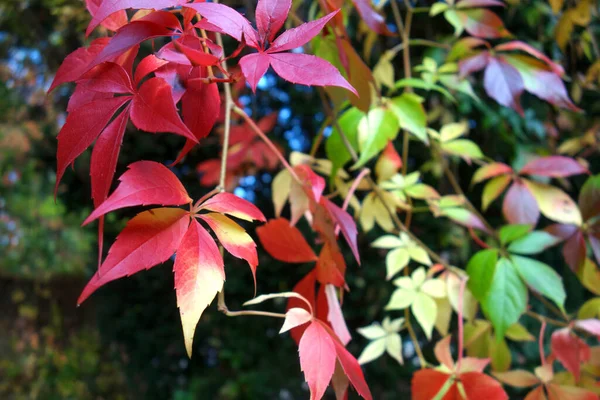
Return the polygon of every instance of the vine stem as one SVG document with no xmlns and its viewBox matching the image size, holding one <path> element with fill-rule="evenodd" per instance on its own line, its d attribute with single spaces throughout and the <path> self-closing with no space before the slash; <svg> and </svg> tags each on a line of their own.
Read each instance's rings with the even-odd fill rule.
<svg viewBox="0 0 600 400">
<path fill-rule="evenodd" d="M 544 343 L 543 345 L 544 339 L 544 335 L 546 327 L 546 322 L 544 319 L 541 324 L 539 340 L 538 342 L 539 348 L 540 358 L 541 362 L 541 366 L 544 366 L 546 363 L 544 351 Z"/>
<path fill-rule="evenodd" d="M 570 323 L 563 322 L 555 319 L 549 318 L 531 311 L 527 310 L 525 314 L 531 317 L 536 319 L 542 323 L 546 323 L 562 327 L 568 327 Z"/>
<path fill-rule="evenodd" d="M 460 371 L 460 365 L 462 361 L 463 356 L 464 342 L 464 331 L 463 310 L 464 296 L 466 287 L 467 279 L 463 278 L 460 282 L 459 296 L 458 301 L 458 354 L 456 366 L 456 370 Z"/>
</svg>

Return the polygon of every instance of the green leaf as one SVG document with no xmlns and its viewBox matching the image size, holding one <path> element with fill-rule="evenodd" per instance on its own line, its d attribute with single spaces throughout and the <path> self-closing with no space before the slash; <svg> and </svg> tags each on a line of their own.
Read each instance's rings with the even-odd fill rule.
<svg viewBox="0 0 600 400">
<path fill-rule="evenodd" d="M 406 78 L 400 80 L 396 82 L 395 87 L 397 89 L 405 87 L 410 87 L 427 90 L 429 91 L 433 90 L 437 91 L 442 94 L 448 99 L 454 102 L 456 101 L 453 95 L 447 90 L 441 86 L 435 84 L 429 83 L 421 79 L 417 78 Z"/>
<path fill-rule="evenodd" d="M 384 108 L 380 107 L 371 110 L 367 115 L 360 119 L 358 126 L 358 146 L 360 150 L 360 156 L 358 161 L 352 168 L 357 168 L 363 165 L 380 152 L 387 145 L 388 141 L 395 139 L 398 133 L 399 127 L 398 120 L 393 112 Z"/>
<path fill-rule="evenodd" d="M 335 177 L 338 169 L 342 167 L 347 162 L 351 160 L 352 158 L 345 145 L 342 138 L 339 133 L 335 125 L 326 143 L 325 148 L 327 157 L 332 163 L 332 167 L 331 178 Z M 338 120 L 339 127 L 343 132 L 353 148 L 357 151 L 358 147 L 357 139 L 358 133 L 358 124 L 365 114 L 356 108 L 352 107 L 342 114 Z"/>
<path fill-rule="evenodd" d="M 510 183 L 512 181 L 512 177 L 508 175 L 502 175 L 493 178 L 485 184 L 482 194 L 482 209 L 485 211 L 489 206 L 506 188 Z"/>
<path fill-rule="evenodd" d="M 532 226 L 527 224 L 515 224 L 513 225 L 506 225 L 500 228 L 499 232 L 498 232 L 500 240 L 502 245 L 505 245 L 520 238 L 524 236 L 532 230 Z"/>
<path fill-rule="evenodd" d="M 441 147 L 445 152 L 463 157 L 469 159 L 480 159 L 484 157 L 484 155 L 478 145 L 470 140 L 466 139 L 459 139 L 448 142 L 441 143 Z"/>
<path fill-rule="evenodd" d="M 560 238 L 558 238 L 545 231 L 534 231 L 512 242 L 508 247 L 508 252 L 527 255 L 538 254 L 550 247 L 555 245 L 560 242 Z"/>
<path fill-rule="evenodd" d="M 519 323 L 515 323 L 508 328 L 505 334 L 508 339 L 515 341 L 535 341 L 535 337 L 522 325 Z"/>
<path fill-rule="evenodd" d="M 498 251 L 495 249 L 486 249 L 478 252 L 472 256 L 467 265 L 466 269 L 469 279 L 467 283 L 469 289 L 473 295 L 478 301 L 482 301 L 485 297 L 490 289 L 495 272 L 496 265 L 498 257 Z"/>
<path fill-rule="evenodd" d="M 405 93 L 400 96 L 393 98 L 390 103 L 391 109 L 396 115 L 402 128 L 407 130 L 412 133 L 418 138 L 425 143 L 429 143 L 426 132 L 427 115 L 420 101 L 412 93 Z"/>
<path fill-rule="evenodd" d="M 526 310 L 527 304 L 527 289 L 512 263 L 507 258 L 501 258 L 497 263 L 491 286 L 486 296 L 481 302 L 482 310 L 493 325 L 496 333 L 496 339 L 499 341 L 503 339 L 506 331 L 511 325 L 517 322 L 522 313 Z"/>
<path fill-rule="evenodd" d="M 562 310 L 564 306 L 566 295 L 562 279 L 558 273 L 548 265 L 536 260 L 526 257 L 511 255 L 512 263 L 519 274 L 530 288 L 542 294 L 550 299 Z"/>
</svg>

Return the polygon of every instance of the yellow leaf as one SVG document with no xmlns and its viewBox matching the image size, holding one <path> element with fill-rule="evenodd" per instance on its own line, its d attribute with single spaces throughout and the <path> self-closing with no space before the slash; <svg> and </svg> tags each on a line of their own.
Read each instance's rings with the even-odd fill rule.
<svg viewBox="0 0 600 400">
<path fill-rule="evenodd" d="M 558 14 L 562 9 L 564 2 L 564 0 L 549 0 L 549 2 L 552 8 L 552 10 L 554 14 Z"/>
<path fill-rule="evenodd" d="M 401 271 L 408 265 L 409 259 L 409 255 L 405 248 L 398 248 L 389 252 L 386 257 L 386 279 L 389 280 L 394 276 Z"/>
<path fill-rule="evenodd" d="M 523 178 L 522 181 L 535 198 L 541 212 L 545 216 L 551 220 L 567 224 L 573 224 L 579 226 L 582 224 L 582 218 L 577 205 L 564 191 L 552 186 L 532 181 Z"/>
<path fill-rule="evenodd" d="M 482 195 L 482 209 L 485 211 L 488 207 L 505 189 L 512 180 L 512 177 L 509 175 L 502 175 L 492 179 L 485 184 Z"/>
<path fill-rule="evenodd" d="M 564 12 L 557 24 L 555 30 L 555 38 L 558 45 L 560 49 L 564 52 L 569 41 L 574 28 L 573 15 L 573 10 L 569 10 Z"/>
<path fill-rule="evenodd" d="M 578 319 L 600 318 L 600 297 L 599 297 L 589 300 L 585 303 L 583 305 L 577 313 Z"/>
<path fill-rule="evenodd" d="M 577 274 L 583 286 L 596 295 L 600 295 L 600 271 L 595 263 L 591 259 L 587 258 L 584 264 L 580 269 Z"/>
<path fill-rule="evenodd" d="M 410 306 L 413 302 L 416 297 L 417 292 L 413 290 L 400 288 L 395 290 L 385 308 L 387 310 L 401 310 L 406 308 Z"/>
<path fill-rule="evenodd" d="M 488 341 L 489 345 L 490 353 L 491 363 L 493 370 L 502 372 L 507 371 L 510 367 L 511 361 L 512 359 L 510 351 L 507 344 L 505 340 L 497 341 L 492 337 L 490 336 Z"/>
<path fill-rule="evenodd" d="M 426 294 L 420 292 L 416 294 L 411 305 L 411 310 L 420 326 L 421 326 L 428 339 L 430 340 L 432 335 L 433 327 L 437 317 L 437 306 L 434 300 Z"/>
<path fill-rule="evenodd" d="M 437 317 L 435 322 L 435 326 L 439 333 L 443 336 L 447 335 L 449 330 L 449 326 L 452 318 L 452 308 L 447 298 L 441 299 L 434 299 L 436 303 L 438 310 Z"/>
<path fill-rule="evenodd" d="M 514 341 L 534 341 L 535 337 L 522 325 L 519 323 L 515 323 L 509 327 L 506 331 L 505 336 Z"/>
<path fill-rule="evenodd" d="M 290 190 L 291 182 L 292 177 L 287 169 L 282 169 L 275 177 L 272 182 L 272 198 L 274 206 L 276 216 L 279 217 L 284 206 L 288 199 Z"/>
</svg>

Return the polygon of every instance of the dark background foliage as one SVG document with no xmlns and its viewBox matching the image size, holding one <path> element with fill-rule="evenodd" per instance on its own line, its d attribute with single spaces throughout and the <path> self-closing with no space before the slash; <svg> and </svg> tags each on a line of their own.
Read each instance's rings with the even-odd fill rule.
<svg viewBox="0 0 600 400">
<path fill-rule="evenodd" d="M 174 290 L 171 263 L 106 286 L 78 309 L 74 301 L 95 267 L 95 228 L 78 226 L 91 207 L 86 155 L 66 174 L 55 202 L 53 196 L 56 138 L 71 88 L 64 86 L 47 98 L 45 91 L 63 57 L 86 42 L 83 33 L 89 18 L 81 0 L 0 0 L 0 333 L 0 398 L 17 399 L 177 399 L 210 398 L 233 399 L 300 399 L 308 396 L 299 367 L 296 346 L 288 335 L 278 336 L 278 322 L 261 318 L 227 318 L 211 307 L 198 325 L 192 360 L 186 357 Z M 524 95 L 525 118 L 488 100 L 480 104 L 460 94 L 456 105 L 440 104 L 436 112 L 470 120 L 473 138 L 498 161 L 513 162 L 546 140 L 545 120 L 555 117 L 554 110 L 532 96 Z M 307 152 L 323 118 L 317 93 L 304 87 L 294 87 L 269 74 L 254 97 L 247 89 L 240 98 L 256 119 L 278 110 L 280 119 L 271 136 L 288 149 Z M 363 261 L 361 269 L 350 263 L 349 285 L 352 289 L 345 299 L 344 310 L 351 330 L 383 318 L 382 309 L 393 289 L 385 280 L 383 254 L 367 245 L 382 232 L 376 230 L 359 237 Z M 386 356 L 366 366 L 366 376 L 376 399 L 404 398 L 409 392 L 411 374 L 417 365 L 409 338 L 404 341 L 404 367 Z M 552 36 L 556 21 L 540 11 L 543 0 L 523 2 L 502 15 L 508 28 L 526 42 L 543 45 L 552 58 L 562 58 Z M 415 233 L 436 249 L 464 262 L 472 251 L 464 230 L 446 221 L 417 215 L 413 224 Z M 139 159 L 172 160 L 183 143 L 178 138 L 140 132 L 126 137 L 117 175 L 131 162 Z M 284 265 L 259 250 L 258 293 L 289 291 L 311 266 Z M 228 276 L 226 287 L 229 308 L 237 309 L 252 296 L 251 277 L 246 265 L 229 257 L 226 261 Z M 208 190 L 199 185 L 195 165 L 218 152 L 216 135 L 174 169 L 195 199 Z M 269 173 L 259 171 L 243 178 L 234 192 L 256 203 L 268 215 L 272 215 Z M 564 273 L 570 305 L 582 304 L 584 294 L 572 273 L 568 272 L 557 251 L 551 251 L 544 260 Z M 416 16 L 414 36 L 444 41 L 453 33 L 446 23 L 431 24 L 427 14 Z M 577 135 L 590 124 L 585 119 L 600 112 L 598 92 L 585 92 L 579 103 L 587 113 L 574 120 L 567 135 Z M 512 344 L 513 365 L 532 366 L 537 356 L 536 343 Z M 127 211 L 108 218 L 106 239 L 109 244 L 123 225 Z M 375 44 L 369 64 L 373 66 L 382 50 L 397 43 L 397 38 L 386 38 Z M 413 49 L 415 65 L 426 55 L 443 61 L 440 50 Z M 433 170 L 424 176 L 443 193 L 451 191 Z M 429 158 L 427 151 L 415 151 L 409 167 L 419 166 Z M 462 164 L 458 172 L 466 189 L 474 168 Z M 355 333 L 349 348 L 357 356 L 366 343 Z M 567 75 L 576 75 L 589 66 L 567 63 Z M 489 215 L 491 223 L 502 223 L 500 207 L 496 204 Z M 433 353 L 422 336 L 427 356 Z M 395 62 L 398 77 L 402 74 L 400 62 Z M 473 199 L 480 198 L 480 188 L 474 189 Z M 350 33 L 357 33 L 355 19 Z"/>
</svg>

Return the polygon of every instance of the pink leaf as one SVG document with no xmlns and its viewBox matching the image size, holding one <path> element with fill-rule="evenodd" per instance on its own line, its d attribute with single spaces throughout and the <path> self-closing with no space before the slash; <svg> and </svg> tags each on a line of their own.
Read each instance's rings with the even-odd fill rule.
<svg viewBox="0 0 600 400">
<path fill-rule="evenodd" d="M 86 35 L 89 35 L 100 23 L 113 14 L 119 11 L 131 8 L 136 9 L 146 9 L 150 8 L 155 9 L 160 9 L 172 7 L 180 5 L 186 2 L 188 0 L 153 0 L 150 2 L 147 0 L 104 0 L 96 10 L 92 20 L 88 26 L 86 31 Z"/>
<path fill-rule="evenodd" d="M 385 22 L 385 18 L 374 10 L 369 0 L 353 0 L 353 4 L 358 11 L 363 20 L 367 25 L 370 29 L 379 34 L 383 35 L 392 36 L 393 34 L 388 28 Z"/>
<path fill-rule="evenodd" d="M 288 263 L 304 263 L 318 260 L 315 254 L 300 231 L 295 227 L 290 225 L 289 221 L 283 218 L 271 219 L 268 223 L 256 229 L 256 232 L 262 245 L 269 254 L 278 260 Z"/>
<path fill-rule="evenodd" d="M 569 328 L 564 328 L 553 332 L 551 339 L 552 352 L 563 365 L 568 370 L 575 376 L 576 381 L 579 381 L 581 364 L 588 361 L 591 357 L 590 348 L 583 340 L 572 334 Z"/>
<path fill-rule="evenodd" d="M 213 211 L 215 212 L 228 214 L 237 218 L 249 221 L 255 220 L 262 221 L 266 221 L 266 219 L 260 210 L 250 202 L 235 195 L 230 193 L 223 192 L 213 196 L 201 205 L 201 209 Z"/>
<path fill-rule="evenodd" d="M 500 0 L 461 0 L 456 4 L 456 8 L 460 9 L 463 8 L 486 7 L 497 6 L 503 7 L 506 5 Z"/>
<path fill-rule="evenodd" d="M 255 17 L 260 39 L 262 41 L 267 41 L 272 42 L 278 32 L 283 26 L 287 18 L 292 2 L 291 0 L 259 0 L 256 9 Z"/>
<path fill-rule="evenodd" d="M 177 19 L 173 14 L 165 12 L 157 12 L 166 19 L 162 23 L 158 23 L 152 20 L 145 19 L 136 20 L 121 28 L 87 68 L 91 68 L 105 61 L 114 61 L 116 58 L 130 49 L 146 40 L 158 37 L 167 36 L 171 36 L 176 33 L 171 27 L 172 24 L 179 23 Z"/>
<path fill-rule="evenodd" d="M 248 83 L 255 93 L 259 81 L 269 68 L 270 62 L 270 58 L 268 54 L 261 52 L 247 55 L 241 58 L 239 62 L 242 72 Z"/>
<path fill-rule="evenodd" d="M 523 224 L 536 225 L 540 215 L 540 211 L 535 198 L 527 188 L 525 185 L 520 182 L 514 182 L 512 186 L 509 189 L 505 196 L 502 209 L 505 217 L 510 224 Z"/>
<path fill-rule="evenodd" d="M 114 13 L 104 20 L 101 24 L 109 30 L 114 31 L 118 30 L 119 28 L 128 23 L 127 13 L 123 9 Z M 104 0 L 86 0 L 86 6 L 93 18 L 95 16 L 99 8 Z"/>
<path fill-rule="evenodd" d="M 234 38 L 239 41 L 242 41 L 242 37 L 248 45 L 255 48 L 259 47 L 258 43 L 257 32 L 253 29 L 248 20 L 235 10 L 225 5 L 214 3 L 195 3 L 185 5 L 194 9 L 205 18 L 207 19 L 209 23 L 217 27 L 224 33 Z"/>
<path fill-rule="evenodd" d="M 358 263 L 360 264 L 360 256 L 358 252 L 357 237 L 357 230 L 355 221 L 347 212 L 343 210 L 326 198 L 322 198 L 325 206 L 333 218 L 340 227 L 342 233 L 351 249 L 354 256 Z"/>
<path fill-rule="evenodd" d="M 183 44 L 178 41 L 173 42 L 175 48 L 184 55 L 190 61 L 191 65 L 196 66 L 212 66 L 216 65 L 220 62 L 219 58 L 209 53 L 207 53 L 202 50 L 195 49 Z"/>
<path fill-rule="evenodd" d="M 478 54 L 462 60 L 459 63 L 460 76 L 466 76 L 483 69 L 488 65 L 490 59 L 490 55 L 488 51 L 483 51 Z"/>
<path fill-rule="evenodd" d="M 144 269 L 148 269 L 169 259 L 178 247 L 187 229 L 189 222 L 189 214 L 182 209 L 170 208 L 159 208 L 140 213 L 128 222 L 126 226 L 117 238 L 110 250 L 107 257 L 97 273 L 93 276 L 84 289 L 76 304 L 80 304 L 102 285 L 125 276 L 129 276 Z"/>
<path fill-rule="evenodd" d="M 328 283 L 325 287 L 325 292 L 329 311 L 327 317 L 327 319 L 331 325 L 335 333 L 344 346 L 352 339 L 344 318 L 336 291 L 336 287 Z"/>
<path fill-rule="evenodd" d="M 590 173 L 587 169 L 575 160 L 569 157 L 561 156 L 548 156 L 546 157 L 541 157 L 529 162 L 521 169 L 520 174 L 526 174 L 558 178 L 561 177 L 566 177 L 579 174 Z"/>
<path fill-rule="evenodd" d="M 513 172 L 512 168 L 504 163 L 494 162 L 483 166 L 478 169 L 473 176 L 472 181 L 474 183 L 478 183 L 487 179 L 501 175 L 508 174 L 512 174 Z"/>
<path fill-rule="evenodd" d="M 166 205 L 181 205 L 190 203 L 192 200 L 179 180 L 169 169 L 160 163 L 149 161 L 140 161 L 129 165 L 128 169 L 119 179 L 120 183 L 116 190 L 97 208 L 96 208 L 84 222 L 84 225 L 109 212 L 122 208 L 135 206 L 155 204 Z"/>
<path fill-rule="evenodd" d="M 338 359 L 346 375 L 360 396 L 367 400 L 372 400 L 372 396 L 359 363 L 353 355 L 346 350 L 342 344 L 337 341 L 334 341 L 335 348 Z"/>
<path fill-rule="evenodd" d="M 340 73 L 337 68 L 332 65 L 327 61 L 315 56 L 303 54 L 281 53 L 270 54 L 270 61 L 271 65 L 277 74 L 284 79 L 290 82 L 312 86 L 335 86 L 344 88 L 356 95 L 358 95 L 355 89 L 346 80 Z"/>
<path fill-rule="evenodd" d="M 512 42 L 503 43 L 495 47 L 495 51 L 507 51 L 518 50 L 523 51 L 539 59 L 547 64 L 552 70 L 556 75 L 563 76 L 565 72 L 562 66 L 556 63 L 551 60 L 543 53 L 532 46 L 524 42 L 520 41 L 510 41 Z"/>
<path fill-rule="evenodd" d="M 524 115 L 523 110 L 520 104 L 520 97 L 524 90 L 524 84 L 520 74 L 513 66 L 501 60 L 494 58 L 490 58 L 489 62 L 484 75 L 484 87 L 488 95 L 502 105 L 515 109 L 519 114 Z"/>
<path fill-rule="evenodd" d="M 98 207 L 107 197 L 112 183 L 123 138 L 129 117 L 129 106 L 124 111 L 119 114 L 106 128 L 101 134 L 95 144 L 92 153 L 90 169 L 92 192 L 92 197 L 94 200 L 94 206 Z"/>
<path fill-rule="evenodd" d="M 336 347 L 333 340 L 325 328 L 317 321 L 313 321 L 305 331 L 300 340 L 299 346 L 300 364 L 311 393 L 311 400 L 320 400 L 323 396 L 330 382 L 334 372 L 336 360 Z"/>
<path fill-rule="evenodd" d="M 118 98 L 103 99 L 92 102 L 68 114 L 65 125 L 64 125 L 58 135 L 57 170 L 56 186 L 57 188 L 66 169 L 81 153 L 87 149 L 104 129 L 119 108 L 121 108 L 131 97 L 116 97 Z"/>
<path fill-rule="evenodd" d="M 137 94 L 134 96 L 131 111 L 131 119 L 134 125 L 139 129 L 149 132 L 170 132 L 178 134 L 191 140 L 197 143 L 198 140 L 181 119 L 174 104 L 171 94 L 171 86 L 163 79 L 154 77 L 143 83 Z"/>
<path fill-rule="evenodd" d="M 222 289 L 225 278 L 225 274 L 223 260 L 216 244 L 211 236 L 195 219 L 189 227 L 178 248 L 174 264 L 175 286 L 177 302 L 181 317 L 187 354 L 191 359 L 192 351 L 192 344 L 197 323 L 205 309 Z"/>
<path fill-rule="evenodd" d="M 583 320 L 579 320 L 575 322 L 575 326 L 576 326 L 600 338 L 600 320 L 596 319 L 587 319 Z"/>
<path fill-rule="evenodd" d="M 339 12 L 336 11 L 316 20 L 304 23 L 297 27 L 288 30 L 281 34 L 271 45 L 267 51 L 269 53 L 281 52 L 294 49 L 302 46 L 307 43 L 319 33 L 327 23 L 330 20 Z"/>
<path fill-rule="evenodd" d="M 76 50 L 67 56 L 57 71 L 54 79 L 48 91 L 48 93 L 61 84 L 74 81 L 78 79 L 88 70 L 88 66 L 109 42 L 111 38 L 100 38 L 93 41 L 88 48 L 82 47 Z"/>
</svg>

